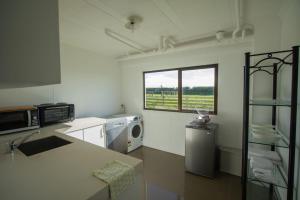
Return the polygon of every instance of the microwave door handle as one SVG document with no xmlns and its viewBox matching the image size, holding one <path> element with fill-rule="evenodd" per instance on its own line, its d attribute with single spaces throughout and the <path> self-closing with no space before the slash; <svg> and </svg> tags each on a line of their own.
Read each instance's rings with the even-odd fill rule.
<svg viewBox="0 0 300 200">
<path fill-rule="evenodd" d="M 32 126 L 31 125 L 31 111 L 29 110 L 27 110 L 28 123 L 28 127 Z"/>
</svg>

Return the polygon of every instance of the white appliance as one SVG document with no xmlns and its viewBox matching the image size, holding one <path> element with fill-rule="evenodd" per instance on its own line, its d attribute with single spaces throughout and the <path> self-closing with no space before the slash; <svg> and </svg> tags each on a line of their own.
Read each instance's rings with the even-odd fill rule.
<svg viewBox="0 0 300 200">
<path fill-rule="evenodd" d="M 128 134 L 128 151 L 126 152 L 130 152 L 136 149 L 141 146 L 142 146 L 143 140 L 143 120 L 141 115 L 135 114 L 122 114 L 120 115 L 114 115 L 114 117 L 122 117 L 126 119 L 127 120 Z"/>
<path fill-rule="evenodd" d="M 118 118 L 111 117 L 113 118 L 106 118 L 106 122 L 104 126 L 104 129 L 106 137 L 106 147 L 109 149 L 123 153 L 127 153 L 128 143 L 128 131 L 127 122 L 126 118 L 120 117 L 116 117 Z"/>
</svg>

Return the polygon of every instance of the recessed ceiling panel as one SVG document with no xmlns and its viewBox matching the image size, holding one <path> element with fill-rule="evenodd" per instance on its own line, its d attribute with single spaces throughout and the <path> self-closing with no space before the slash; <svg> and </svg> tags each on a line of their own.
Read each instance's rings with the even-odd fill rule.
<svg viewBox="0 0 300 200">
<path fill-rule="evenodd" d="M 77 46 L 108 55 L 115 56 L 123 55 L 135 50 L 107 36 L 103 31 L 107 28 L 134 41 L 143 46 L 150 48 L 158 48 L 160 36 L 171 36 L 178 41 L 184 41 L 189 39 L 216 33 L 217 31 L 231 29 L 235 28 L 235 0 L 59 0 L 60 16 L 60 33 L 62 42 L 68 43 Z M 266 0 L 262 2 L 259 0 L 241 0 L 242 4 L 242 23 L 251 23 L 256 16 L 262 17 L 277 12 L 282 0 Z M 133 32 L 124 27 L 127 22 L 127 18 L 132 15 L 139 15 L 143 19 L 138 29 Z"/>
<path fill-rule="evenodd" d="M 178 0 L 166 0 L 170 6 L 178 16 L 184 23 L 184 25 L 187 30 L 185 35 L 183 34 L 179 36 L 183 38 L 186 37 L 196 36 L 218 31 L 218 30 L 227 29 L 234 26 L 234 17 L 233 0 L 184 0 L 186 1 Z"/>
</svg>

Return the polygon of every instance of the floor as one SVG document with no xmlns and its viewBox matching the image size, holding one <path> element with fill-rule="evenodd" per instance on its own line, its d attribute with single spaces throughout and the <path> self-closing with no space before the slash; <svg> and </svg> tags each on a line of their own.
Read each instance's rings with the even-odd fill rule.
<svg viewBox="0 0 300 200">
<path fill-rule="evenodd" d="M 148 200 L 201 200 L 199 199 L 208 200 L 241 200 L 241 183 L 239 177 L 223 173 L 219 173 L 215 179 L 211 179 L 186 173 L 184 169 L 184 157 L 158 150 L 146 147 L 142 147 L 128 154 L 141 159 L 144 161 L 144 170 L 146 182 Z"/>
</svg>

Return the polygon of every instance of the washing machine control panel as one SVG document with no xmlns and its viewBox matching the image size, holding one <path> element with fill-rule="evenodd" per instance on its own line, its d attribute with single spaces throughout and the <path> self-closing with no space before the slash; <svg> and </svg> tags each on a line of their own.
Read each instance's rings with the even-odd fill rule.
<svg viewBox="0 0 300 200">
<path fill-rule="evenodd" d="M 142 117 L 140 116 L 129 116 L 131 117 L 127 117 L 127 119 L 129 123 L 132 122 L 141 122 L 142 121 Z"/>
</svg>

